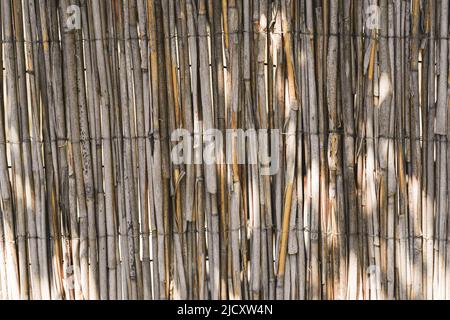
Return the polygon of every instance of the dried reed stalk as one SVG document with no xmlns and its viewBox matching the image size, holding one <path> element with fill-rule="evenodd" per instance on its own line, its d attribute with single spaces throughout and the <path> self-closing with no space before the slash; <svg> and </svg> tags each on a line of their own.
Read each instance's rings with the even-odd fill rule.
<svg viewBox="0 0 450 320">
<path fill-rule="evenodd" d="M 448 1 L 424 1 L 200 0 L 63 0 L 5 0 L 1 2 L 0 91 L 0 299 L 256 299 L 450 299 L 449 198 L 450 151 L 448 147 L 449 95 Z M 188 162 L 173 161 L 180 147 Z M 181 141 L 176 139 L 177 128 L 185 131 Z"/>
</svg>

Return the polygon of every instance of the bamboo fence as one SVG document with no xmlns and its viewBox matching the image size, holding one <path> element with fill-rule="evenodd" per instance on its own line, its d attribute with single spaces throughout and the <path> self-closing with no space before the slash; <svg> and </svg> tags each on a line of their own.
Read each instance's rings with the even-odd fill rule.
<svg viewBox="0 0 450 320">
<path fill-rule="evenodd" d="M 100 0 L 0 0 L 0 299 L 450 299 L 450 218 L 449 1 L 421 0 Z M 258 147 L 280 156 L 278 172 L 264 176 L 264 164 L 238 164 L 236 138 L 215 149 L 220 159 L 231 145 L 232 163 L 173 163 L 171 153 L 177 142 L 171 139 L 172 131 L 182 128 L 198 138 L 190 150 L 196 159 L 202 159 L 204 131 L 215 128 L 223 133 L 228 129 L 270 129 L 271 135 L 246 148 L 253 156 Z M 274 148 L 274 134 L 280 141 Z"/>
</svg>

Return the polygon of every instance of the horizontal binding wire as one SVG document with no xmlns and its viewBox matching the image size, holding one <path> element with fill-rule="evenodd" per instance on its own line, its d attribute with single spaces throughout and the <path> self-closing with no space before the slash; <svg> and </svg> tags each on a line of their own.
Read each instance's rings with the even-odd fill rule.
<svg viewBox="0 0 450 320">
<path fill-rule="evenodd" d="M 382 240 L 411 241 L 415 239 L 429 241 L 437 241 L 450 243 L 450 239 L 437 237 L 429 237 L 423 234 L 415 235 L 387 237 L 380 234 L 379 235 L 371 233 L 351 232 L 316 231 L 312 231 L 307 227 L 300 228 L 296 227 L 290 228 L 289 232 L 301 232 L 308 233 L 325 237 L 348 237 L 352 236 L 376 238 Z M 232 232 L 240 231 L 248 226 L 242 226 L 235 228 L 228 228 L 224 230 L 212 231 L 206 227 L 199 230 L 172 231 L 168 233 L 160 232 L 150 232 L 146 233 L 140 232 L 135 235 L 129 235 L 118 232 L 112 235 L 97 236 L 93 238 L 86 238 L 86 241 L 95 240 L 99 240 L 117 237 L 117 236 L 131 238 L 159 236 L 167 237 L 173 235 L 185 235 L 190 234 L 197 235 L 202 232 L 214 234 L 225 234 Z M 52 240 L 73 241 L 82 241 L 81 237 L 72 237 L 69 235 L 61 235 L 56 237 L 52 236 L 44 237 L 24 235 L 15 235 L 13 240 L 7 240 L 5 236 L 0 241 L 4 243 L 17 244 L 18 241 L 29 240 L 54 241 Z M 270 230 L 280 234 L 284 233 L 280 229 L 273 227 L 260 227 L 259 229 L 266 231 Z"/>
<path fill-rule="evenodd" d="M 343 138 L 350 138 L 368 141 L 379 140 L 383 139 L 403 142 L 407 141 L 422 142 L 431 142 L 448 143 L 450 139 L 446 136 L 436 134 L 434 138 L 427 138 L 422 136 L 413 138 L 409 136 L 404 136 L 400 137 L 396 135 L 392 136 L 386 135 L 378 135 L 374 137 L 369 137 L 357 134 L 352 134 L 346 133 L 342 130 L 332 130 L 325 132 L 314 132 L 303 130 L 297 130 L 292 133 L 286 132 L 281 132 L 280 134 L 287 137 L 295 135 L 327 137 L 331 135 L 337 135 Z M 99 143 L 99 142 L 122 141 L 153 140 L 166 141 L 170 138 L 167 136 L 163 137 L 157 134 L 150 134 L 146 136 L 135 136 L 131 137 L 121 136 L 115 136 L 108 138 L 103 137 L 74 140 L 67 138 L 50 139 L 48 140 L 26 139 L 19 141 L 13 141 L 9 140 L 5 141 L 0 141 L 0 145 L 19 145 L 24 143 L 41 144 L 51 144 L 55 143 L 60 144 L 59 147 L 65 147 L 68 143 L 72 144 L 90 143 L 94 142 Z M 198 135 L 203 136 L 202 132 L 198 134 L 191 133 L 190 136 L 194 137 Z M 275 129 L 277 128 L 266 129 L 268 130 Z M 241 128 L 239 129 L 246 130 L 245 128 Z"/>
<path fill-rule="evenodd" d="M 364 33 L 347 33 L 339 32 L 335 33 L 329 32 L 314 32 L 295 30 L 289 30 L 280 32 L 276 31 L 267 31 L 263 32 L 259 31 L 239 30 L 240 31 L 219 32 L 202 34 L 174 35 L 165 36 L 164 39 L 169 40 L 187 37 L 190 38 L 198 38 L 216 36 L 251 34 L 283 35 L 292 34 L 290 35 L 325 37 L 345 37 L 369 39 L 375 40 L 380 39 L 415 40 L 435 40 L 439 41 L 444 40 L 450 40 L 450 37 L 433 36 L 428 34 L 415 35 L 384 35 L 377 33 L 372 33 L 368 34 Z M 149 38 L 145 34 L 137 37 L 125 37 L 111 36 L 99 38 L 78 38 L 73 41 L 80 42 L 112 41 L 113 40 L 118 42 L 135 41 L 149 41 Z M 0 43 L 8 44 L 15 43 L 41 44 L 48 43 L 63 43 L 64 39 L 33 40 L 21 39 L 1 39 Z"/>
</svg>

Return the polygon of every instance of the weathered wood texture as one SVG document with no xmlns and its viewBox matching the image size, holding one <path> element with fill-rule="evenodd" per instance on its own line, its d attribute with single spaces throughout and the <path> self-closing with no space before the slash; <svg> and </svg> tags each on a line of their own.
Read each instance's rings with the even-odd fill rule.
<svg viewBox="0 0 450 320">
<path fill-rule="evenodd" d="M 0 0 L 0 299 L 446 299 L 450 299 L 450 195 L 449 4 L 447 0 L 100 0 Z M 180 141 L 172 140 L 177 129 L 185 129 L 183 153 L 193 160 L 189 163 L 173 161 Z M 246 131 L 248 140 L 241 155 L 238 137 L 225 135 L 229 129 Z M 214 155 L 216 162 L 202 161 L 204 157 Z M 272 167 L 276 155 L 279 159 L 278 167 Z M 257 131 L 252 141 L 248 130 Z"/>
</svg>

